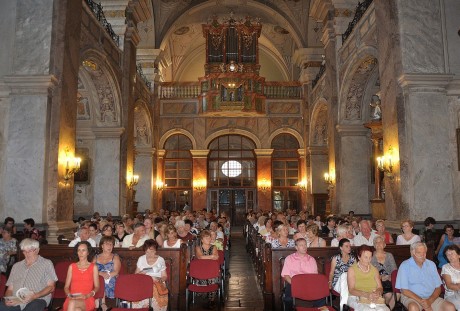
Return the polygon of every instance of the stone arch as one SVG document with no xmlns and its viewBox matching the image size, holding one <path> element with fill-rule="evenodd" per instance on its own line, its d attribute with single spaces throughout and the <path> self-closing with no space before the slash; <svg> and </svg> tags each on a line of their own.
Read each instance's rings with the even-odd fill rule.
<svg viewBox="0 0 460 311">
<path fill-rule="evenodd" d="M 152 147 L 152 133 L 153 125 L 147 104 L 143 100 L 139 100 L 135 103 L 134 114 L 134 142 L 136 147 Z"/>
<path fill-rule="evenodd" d="M 300 133 L 295 130 L 288 128 L 282 128 L 276 130 L 270 135 L 268 140 L 270 144 L 270 145 L 274 138 L 280 134 L 289 134 L 295 137 L 297 140 L 299 144 L 299 148 L 304 148 L 304 141 Z"/>
<path fill-rule="evenodd" d="M 90 95 L 92 102 L 89 103 L 91 116 L 91 126 L 96 127 L 119 127 L 121 124 L 121 91 L 114 71 L 104 56 L 93 50 L 89 50 L 84 52 L 82 56 L 83 62 L 79 69 L 79 82 L 81 81 L 84 87 Z M 80 82 L 79 89 L 80 91 Z"/>
<path fill-rule="evenodd" d="M 181 134 L 189 138 L 192 143 L 193 149 L 195 149 L 197 148 L 197 144 L 196 140 L 192 134 L 188 131 L 183 129 L 172 129 L 163 134 L 159 142 L 160 149 L 164 149 L 164 146 L 168 138 L 174 135 Z"/>
<path fill-rule="evenodd" d="M 368 119 L 369 110 L 366 104 L 373 94 L 370 94 L 369 85 L 378 81 L 378 62 L 376 56 L 376 50 L 372 47 L 364 47 L 358 51 L 357 56 L 350 60 L 341 79 L 344 83 L 340 89 L 340 104 L 338 114 L 338 124 L 360 124 Z"/>
<path fill-rule="evenodd" d="M 320 99 L 314 106 L 311 118 L 309 133 L 309 138 L 310 146 L 327 146 L 328 130 L 328 108 L 327 103 L 324 99 Z"/>
<path fill-rule="evenodd" d="M 210 143 L 216 138 L 220 136 L 227 135 L 239 135 L 244 136 L 252 140 L 255 144 L 257 149 L 261 149 L 262 145 L 260 140 L 257 136 L 250 132 L 245 130 L 237 129 L 226 129 L 224 130 L 220 130 L 215 132 L 207 137 L 204 143 L 204 146 L 208 147 Z"/>
</svg>

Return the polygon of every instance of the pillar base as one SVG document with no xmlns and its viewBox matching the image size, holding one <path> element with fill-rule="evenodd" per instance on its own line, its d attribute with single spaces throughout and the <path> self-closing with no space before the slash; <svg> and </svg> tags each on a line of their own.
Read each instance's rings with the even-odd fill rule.
<svg viewBox="0 0 460 311">
<path fill-rule="evenodd" d="M 386 214 L 385 201 L 382 199 L 373 199 L 369 201 L 371 202 L 372 219 L 386 219 Z"/>
<path fill-rule="evenodd" d="M 57 222 L 49 222 L 48 225 L 48 233 L 47 240 L 49 244 L 58 244 L 58 236 L 60 235 L 64 235 L 64 237 L 68 239 L 73 240 L 75 237 L 74 233 L 76 228 L 76 224 L 72 221 L 61 221 Z"/>
</svg>

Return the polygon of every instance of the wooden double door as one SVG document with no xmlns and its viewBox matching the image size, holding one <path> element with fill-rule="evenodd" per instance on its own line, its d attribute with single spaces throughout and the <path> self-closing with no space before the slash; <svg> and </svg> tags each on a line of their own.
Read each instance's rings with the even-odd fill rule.
<svg viewBox="0 0 460 311">
<path fill-rule="evenodd" d="M 209 205 L 212 209 L 216 209 L 218 213 L 224 212 L 231 218 L 231 225 L 236 226 L 243 226 L 245 223 L 245 218 L 247 211 L 251 209 L 254 210 L 256 205 L 256 189 L 230 189 L 227 188 L 223 189 L 213 189 L 209 191 Z"/>
</svg>

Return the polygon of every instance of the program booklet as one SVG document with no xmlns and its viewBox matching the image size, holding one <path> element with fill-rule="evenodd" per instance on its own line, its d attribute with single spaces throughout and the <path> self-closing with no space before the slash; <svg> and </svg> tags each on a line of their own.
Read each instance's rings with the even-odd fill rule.
<svg viewBox="0 0 460 311">
<path fill-rule="evenodd" d="M 4 297 L 5 301 L 14 301 L 18 303 L 25 303 L 25 298 L 29 295 L 33 293 L 32 291 L 26 288 L 21 288 L 16 291 L 16 295 L 14 296 L 6 296 Z"/>
</svg>

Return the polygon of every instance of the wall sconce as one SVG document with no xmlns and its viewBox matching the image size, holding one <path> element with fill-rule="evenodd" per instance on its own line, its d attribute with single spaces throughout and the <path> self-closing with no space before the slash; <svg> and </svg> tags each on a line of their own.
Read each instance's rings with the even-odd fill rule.
<svg viewBox="0 0 460 311">
<path fill-rule="evenodd" d="M 389 178 L 389 179 L 393 179 L 394 178 L 393 171 L 393 160 L 392 158 L 393 150 L 392 146 L 390 146 L 387 154 L 377 158 L 377 162 L 378 168 L 380 171 L 384 172 L 385 176 Z"/>
<path fill-rule="evenodd" d="M 302 192 L 306 192 L 307 190 L 307 182 L 304 178 L 302 181 L 300 181 L 296 184 L 300 191 L 301 190 Z"/>
<path fill-rule="evenodd" d="M 65 184 L 67 185 L 70 179 L 73 178 L 74 174 L 80 170 L 81 160 L 81 158 L 77 157 L 73 157 L 69 156 L 70 149 L 66 147 L 65 151 L 66 155 L 66 164 L 64 176 Z"/>
<path fill-rule="evenodd" d="M 326 172 L 324 175 L 324 180 L 328 185 L 328 189 L 330 189 L 334 188 L 335 174 L 333 172 L 329 173 Z"/>
<path fill-rule="evenodd" d="M 263 192 L 264 193 L 270 189 L 271 187 L 271 182 L 269 181 L 265 178 L 262 178 L 264 179 L 258 181 L 258 187 L 259 191 Z"/>
<path fill-rule="evenodd" d="M 133 175 L 129 176 L 129 174 L 127 178 L 127 183 L 128 189 L 132 190 L 138 183 L 139 181 L 139 175 Z"/>
<path fill-rule="evenodd" d="M 193 180 L 193 189 L 199 193 L 200 195 L 206 188 L 207 183 L 206 179 L 197 179 Z"/>
<path fill-rule="evenodd" d="M 156 188 L 158 192 L 159 192 L 163 191 L 166 186 L 167 188 L 167 184 L 164 184 L 163 181 L 159 180 L 157 180 L 156 183 Z"/>
</svg>

